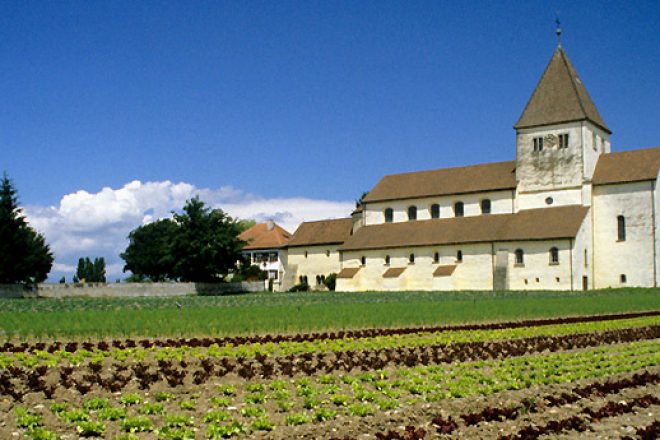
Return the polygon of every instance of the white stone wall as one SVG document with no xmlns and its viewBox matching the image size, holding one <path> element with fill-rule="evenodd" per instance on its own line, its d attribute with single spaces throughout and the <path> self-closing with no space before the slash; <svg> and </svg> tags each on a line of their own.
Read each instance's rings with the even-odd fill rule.
<svg viewBox="0 0 660 440">
<path fill-rule="evenodd" d="M 546 191 L 567 188 L 576 188 L 581 186 L 583 182 L 583 125 L 581 122 L 561 124 L 518 130 L 516 144 L 516 178 L 518 182 L 518 195 L 528 192 Z M 538 137 L 544 137 L 549 134 L 556 134 L 569 133 L 569 148 L 560 148 L 556 145 L 551 148 L 544 144 L 543 150 L 535 152 L 533 148 L 533 138 Z"/>
<path fill-rule="evenodd" d="M 591 181 L 600 154 L 610 153 L 611 149 L 609 134 L 586 120 L 583 124 L 582 134 L 583 142 L 583 175 L 585 181 Z"/>
<path fill-rule="evenodd" d="M 454 204 L 459 201 L 464 202 L 464 216 L 471 216 L 482 215 L 481 208 L 481 201 L 485 199 L 491 199 L 491 214 L 504 214 L 513 212 L 513 191 L 509 190 L 499 191 L 445 196 L 411 199 L 370 203 L 366 204 L 365 213 L 365 225 L 381 224 L 385 222 L 384 215 L 385 208 L 392 208 L 394 212 L 394 222 L 408 221 L 408 207 L 417 206 L 417 220 L 431 219 L 431 205 L 440 204 L 440 218 L 448 218 L 455 217 L 454 210 Z"/>
<path fill-rule="evenodd" d="M 360 271 L 351 279 L 338 279 L 337 290 L 344 291 L 389 290 L 492 290 L 492 260 L 490 244 L 470 244 L 457 246 L 415 247 L 384 250 L 352 251 L 343 253 L 343 267 L 352 268 L 361 267 Z M 458 266 L 451 277 L 434 277 L 433 273 L 439 265 L 454 265 Z M 383 278 L 383 273 L 389 268 L 403 268 L 407 268 L 398 278 Z M 456 258 L 459 250 L 463 252 L 463 262 L 458 262 Z M 415 256 L 415 264 L 409 264 L 409 257 L 412 252 Z M 440 253 L 438 263 L 433 262 L 434 252 Z M 385 265 L 385 255 L 390 255 L 390 266 Z M 366 257 L 366 265 L 361 265 L 362 256 Z"/>
<path fill-rule="evenodd" d="M 517 194 L 519 199 L 526 193 L 552 192 L 558 190 L 580 188 L 583 183 L 591 182 L 596 165 L 600 154 L 611 152 L 611 146 L 608 133 L 588 121 L 562 124 L 519 130 L 517 134 L 517 162 L 516 175 L 518 183 Z M 544 149 L 536 153 L 533 148 L 533 139 L 551 134 L 559 135 L 563 133 L 569 133 L 569 148 L 560 148 L 556 145 L 550 148 L 544 142 Z M 587 205 L 589 201 L 588 193 L 584 195 L 580 203 Z M 528 209 L 524 204 L 529 202 L 525 200 L 519 209 Z"/>
<path fill-rule="evenodd" d="M 572 254 L 573 290 L 584 290 L 585 283 L 587 289 L 593 289 L 595 284 L 594 274 L 593 253 L 593 210 L 590 210 L 582 224 L 575 238 L 572 242 L 573 247 Z M 584 277 L 588 277 L 584 283 Z"/>
<path fill-rule="evenodd" d="M 512 290 L 571 290 L 571 249 L 569 240 L 559 240 L 555 241 L 538 241 L 508 242 L 494 243 L 495 252 L 504 250 L 508 251 L 508 261 L 507 268 L 508 288 Z M 559 264 L 553 264 L 550 259 L 550 250 L 553 246 L 559 249 Z M 523 250 L 523 264 L 517 264 L 515 258 L 515 252 L 518 248 Z"/>
<path fill-rule="evenodd" d="M 327 275 L 331 273 L 338 273 L 340 270 L 340 255 L 337 249 L 339 245 L 329 245 L 325 246 L 310 246 L 292 247 L 288 248 L 285 279 L 290 280 L 294 280 L 296 284 L 300 282 L 300 276 L 307 276 L 309 285 L 313 288 L 316 287 L 316 276 Z M 288 286 L 283 286 L 284 290 Z"/>
<path fill-rule="evenodd" d="M 654 194 L 653 181 L 599 186 L 594 187 L 593 209 L 594 221 L 594 242 L 595 288 L 638 286 L 654 286 L 654 257 L 656 261 L 658 256 L 653 254 L 658 245 L 654 241 L 653 217 L 654 213 Z M 626 226 L 626 241 L 618 241 L 617 215 L 624 215 Z M 621 275 L 626 275 L 626 283 L 621 282 Z"/>
<path fill-rule="evenodd" d="M 518 194 L 516 198 L 516 212 L 528 209 L 549 208 L 553 207 L 571 205 L 588 205 L 583 200 L 583 191 L 581 186 L 580 188 L 557 190 L 535 192 Z M 548 198 L 552 199 L 551 203 L 548 203 Z"/>
<path fill-rule="evenodd" d="M 10 285 L 0 285 L 0 298 L 15 297 L 61 298 L 78 297 L 100 298 L 105 297 L 171 297 L 197 295 L 220 295 L 226 293 L 265 291 L 267 286 L 262 280 L 253 282 L 221 283 L 184 283 L 180 282 L 162 283 L 59 283 L 39 283 L 36 289 L 28 290 L 23 290 L 22 286 Z"/>
<path fill-rule="evenodd" d="M 653 191 L 653 203 L 654 201 L 652 216 L 654 220 L 654 248 L 655 256 L 654 275 L 653 286 L 657 288 L 659 281 L 660 283 L 659 276 L 660 276 L 658 272 L 660 269 L 660 238 L 658 235 L 658 231 L 660 231 L 660 220 L 658 216 L 660 212 L 660 195 L 657 183 L 658 179 L 652 183 Z"/>
<path fill-rule="evenodd" d="M 572 241 L 568 239 L 549 241 L 504 242 L 430 247 L 403 248 L 384 250 L 352 251 L 343 253 L 343 267 L 355 268 L 360 267 L 360 271 L 351 279 L 338 279 L 337 291 L 400 290 L 422 291 L 435 290 L 493 290 L 493 278 L 494 252 L 504 250 L 508 251 L 507 277 L 508 288 L 514 290 L 572 290 L 571 270 L 574 263 Z M 434 277 L 433 273 L 438 265 L 457 265 L 454 273 L 448 277 Z M 406 269 L 398 278 L 382 278 L 387 268 L 402 268 Z M 553 246 L 559 249 L 559 264 L 552 264 L 550 258 L 550 250 Z M 519 248 L 524 250 L 524 265 L 515 264 L 515 250 Z M 462 250 L 463 257 L 462 263 L 456 260 L 457 250 Z M 437 264 L 432 261 L 435 251 L 441 255 Z M 416 255 L 414 264 L 409 264 L 409 256 L 412 252 Z M 385 265 L 385 255 L 390 255 L 390 266 Z M 366 265 L 361 265 L 361 259 L 366 256 Z M 580 289 L 582 285 L 576 285 L 575 290 Z"/>
</svg>

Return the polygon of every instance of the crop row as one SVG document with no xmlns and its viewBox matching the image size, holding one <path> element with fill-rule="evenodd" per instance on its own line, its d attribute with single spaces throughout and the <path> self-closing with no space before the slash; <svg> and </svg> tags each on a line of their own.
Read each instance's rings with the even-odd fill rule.
<svg viewBox="0 0 660 440">
<path fill-rule="evenodd" d="M 502 360 L 459 363 L 388 370 L 370 371 L 355 375 L 326 375 L 315 377 L 303 377 L 296 380 L 281 380 L 247 382 L 240 386 L 221 383 L 200 388 L 205 395 L 180 394 L 176 390 L 147 393 L 126 392 L 104 398 L 96 397 L 82 401 L 78 407 L 68 406 L 62 407 L 56 396 L 50 410 L 59 413 L 60 429 L 87 429 L 80 422 L 99 423 L 108 429 L 129 431 L 139 422 L 145 431 L 163 430 L 183 415 L 188 422 L 180 429 L 205 431 L 208 438 L 215 438 L 213 433 L 235 430 L 235 434 L 274 429 L 278 426 L 306 424 L 331 420 L 341 415 L 358 418 L 394 409 L 401 405 L 413 405 L 420 402 L 435 402 L 450 398 L 492 394 L 500 391 L 525 388 L 541 384 L 550 384 L 638 371 L 658 364 L 660 341 L 645 342 L 603 347 L 584 351 L 526 356 Z M 43 415 L 36 412 L 31 414 L 39 420 L 44 419 Z"/>
<path fill-rule="evenodd" d="M 627 402 L 609 402 L 602 407 L 595 411 L 588 408 L 582 411 L 584 416 L 575 415 L 564 419 L 551 421 L 544 425 L 538 426 L 527 426 L 520 429 L 518 433 L 506 436 L 501 436 L 498 440 L 534 440 L 544 435 L 560 433 L 573 430 L 583 432 L 587 430 L 590 422 L 597 422 L 603 419 L 631 412 L 638 408 L 647 408 L 652 405 L 656 405 L 660 404 L 660 399 L 652 395 L 646 395 Z"/>
<path fill-rule="evenodd" d="M 171 388 L 191 383 L 197 386 L 232 373 L 244 379 L 263 378 L 267 379 L 278 376 L 294 377 L 299 374 L 311 375 L 319 373 L 326 374 L 339 370 L 349 371 L 359 369 L 364 371 L 394 366 L 432 365 L 481 359 L 515 357 L 530 353 L 591 347 L 660 337 L 660 326 L 648 328 L 638 328 L 596 333 L 549 337 L 536 337 L 509 341 L 479 342 L 411 348 L 386 349 L 309 354 L 298 356 L 290 355 L 279 357 L 258 356 L 254 359 L 215 358 L 204 358 L 193 363 L 162 360 L 155 363 L 140 362 L 131 364 L 119 363 L 104 366 L 100 363 L 90 363 L 83 367 L 64 366 L 57 369 L 39 365 L 33 369 L 10 366 L 0 373 L 0 394 L 10 395 L 19 400 L 25 392 L 42 392 L 48 397 L 52 396 L 58 387 L 72 388 L 84 395 L 96 387 L 115 393 L 134 383 L 141 389 L 147 389 L 165 381 Z M 53 381 L 53 375 L 59 374 L 58 378 Z"/>
<path fill-rule="evenodd" d="M 577 386 L 570 391 L 559 394 L 548 394 L 537 399 L 526 399 L 516 404 L 512 404 L 505 407 L 488 407 L 479 412 L 464 413 L 454 419 L 450 416 L 446 418 L 440 417 L 435 417 L 431 420 L 431 424 L 436 430 L 438 434 L 452 434 L 458 429 L 460 419 L 467 426 L 472 426 L 487 422 L 500 422 L 506 420 L 516 420 L 520 415 L 545 411 L 549 408 L 579 401 L 591 397 L 602 397 L 618 393 L 622 390 L 656 384 L 660 379 L 660 375 L 646 372 L 627 378 L 603 382 L 594 382 L 585 386 Z M 378 440 L 411 439 L 421 439 L 425 437 L 427 431 L 420 427 L 407 426 L 402 434 L 393 430 L 374 434 Z M 596 421 L 624 408 L 611 403 L 596 411 L 586 409 L 582 412 L 588 415 L 591 421 Z M 500 436 L 502 440 L 530 439 L 548 431 L 528 427 L 520 430 L 516 435 Z M 550 424 L 557 427 L 569 426 L 570 422 Z M 638 402 L 643 405 L 649 402 L 647 398 Z M 580 427 L 586 424 L 586 420 L 580 419 Z M 342 440 L 355 440 L 347 437 Z M 569 420 L 579 420 L 573 418 Z"/>
<path fill-rule="evenodd" d="M 642 427 L 638 427 L 635 433 L 638 439 L 645 440 L 655 440 L 660 438 L 660 421 L 657 420 L 648 426 Z M 630 436 L 625 436 L 620 440 L 633 440 Z"/>
<path fill-rule="evenodd" d="M 559 420 L 554 420 L 540 426 L 530 425 L 523 428 L 516 434 L 499 436 L 497 440 L 535 440 L 542 436 L 570 431 L 584 432 L 588 430 L 590 423 L 597 422 L 603 419 L 631 412 L 639 408 L 647 408 L 652 405 L 660 404 L 660 399 L 652 395 L 646 395 L 627 402 L 610 402 L 596 411 L 588 409 L 584 412 L 587 416 L 580 416 L 576 415 Z M 391 430 L 387 432 L 374 434 L 377 440 L 421 440 L 425 438 L 427 432 L 422 428 L 416 428 L 412 426 L 406 426 L 403 433 Z M 650 427 L 637 429 L 636 434 L 642 439 L 656 440 L 658 432 L 658 425 L 655 421 Z M 440 434 L 447 434 L 451 432 L 446 430 L 447 426 L 454 428 L 455 422 L 438 421 L 434 419 L 433 424 L 444 423 L 436 428 Z M 356 440 L 350 436 L 340 440 Z"/>
<path fill-rule="evenodd" d="M 347 339 L 351 340 L 389 336 L 439 333 L 460 331 L 497 330 L 525 328 L 543 326 L 585 323 L 593 322 L 623 320 L 638 318 L 660 316 L 660 311 L 645 312 L 545 319 L 527 320 L 507 322 L 445 326 L 396 328 L 385 328 L 353 330 L 330 332 L 320 332 L 290 335 L 278 334 L 213 338 L 144 339 L 136 340 L 130 339 L 93 342 L 89 341 L 79 342 L 75 341 L 65 342 L 58 341 L 52 342 L 18 343 L 6 342 L 0 346 L 0 352 L 16 353 L 43 352 L 53 353 L 58 351 L 75 352 L 81 349 L 88 351 L 109 351 L 110 349 L 166 347 L 174 348 L 183 347 L 203 348 L 214 346 L 222 347 L 227 346 L 238 346 L 250 344 L 262 344 L 290 342 L 300 343 L 305 342 L 342 340 Z"/>
<path fill-rule="evenodd" d="M 156 361 L 211 358 L 251 358 L 269 356 L 303 355 L 332 352 L 336 353 L 356 351 L 404 348 L 410 348 L 501 340 L 511 340 L 534 337 L 557 336 L 651 326 L 660 326 L 660 316 L 652 316 L 627 319 L 605 320 L 575 323 L 488 330 L 467 330 L 400 334 L 356 339 L 327 339 L 308 342 L 252 343 L 248 344 L 201 347 L 183 346 L 177 348 L 152 346 L 147 348 L 140 347 L 102 350 L 96 347 L 90 351 L 74 343 L 52 353 L 46 351 L 20 352 L 0 355 L 0 368 L 12 365 L 20 365 L 30 367 L 38 365 L 54 366 L 66 364 L 79 365 L 86 361 L 99 363 L 108 357 L 122 362 L 129 361 L 144 361 L 152 358 Z"/>
</svg>

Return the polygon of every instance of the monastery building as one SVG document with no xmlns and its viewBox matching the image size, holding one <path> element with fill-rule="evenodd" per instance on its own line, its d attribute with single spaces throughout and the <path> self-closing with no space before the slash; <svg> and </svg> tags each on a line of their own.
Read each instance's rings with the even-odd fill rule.
<svg viewBox="0 0 660 440">
<path fill-rule="evenodd" d="M 512 161 L 384 176 L 365 197 L 351 218 L 303 223 L 288 242 L 283 264 L 283 289 L 304 281 L 313 288 L 331 273 L 338 273 L 336 290 L 342 291 L 391 290 L 569 290 L 633 286 L 656 286 L 660 262 L 656 212 L 660 210 L 657 182 L 660 165 L 660 147 L 617 153 L 611 153 L 611 133 L 563 49 L 558 46 L 516 125 L 516 159 Z"/>
</svg>

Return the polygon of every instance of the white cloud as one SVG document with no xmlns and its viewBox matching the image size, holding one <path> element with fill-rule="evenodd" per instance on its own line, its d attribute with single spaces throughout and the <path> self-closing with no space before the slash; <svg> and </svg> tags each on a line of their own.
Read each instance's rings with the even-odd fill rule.
<svg viewBox="0 0 660 440">
<path fill-rule="evenodd" d="M 199 188 L 187 183 L 133 181 L 117 189 L 106 187 L 95 194 L 82 190 L 63 196 L 58 206 L 25 206 L 25 213 L 32 226 L 44 234 L 56 258 L 51 279 L 67 274 L 71 277 L 79 257 L 105 257 L 109 277 L 122 276 L 123 261 L 118 256 L 126 247 L 129 232 L 139 226 L 161 218 L 170 217 L 173 210 L 180 210 L 187 200 L 197 195 L 211 207 L 221 209 L 234 217 L 264 221 L 271 218 L 292 233 L 302 221 L 344 217 L 349 215 L 354 205 L 349 201 L 333 201 L 302 198 L 280 198 L 270 199 L 244 192 L 228 185 L 217 189 Z"/>
</svg>

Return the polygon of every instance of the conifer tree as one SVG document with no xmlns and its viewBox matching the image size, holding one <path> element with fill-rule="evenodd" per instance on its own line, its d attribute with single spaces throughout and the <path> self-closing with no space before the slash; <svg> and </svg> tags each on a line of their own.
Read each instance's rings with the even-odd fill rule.
<svg viewBox="0 0 660 440">
<path fill-rule="evenodd" d="M 18 205 L 17 192 L 7 174 L 5 172 L 0 183 L 0 284 L 11 284 L 18 283 L 33 284 L 44 281 L 51 269 L 53 261 L 53 256 L 43 236 L 31 228 Z"/>
</svg>

